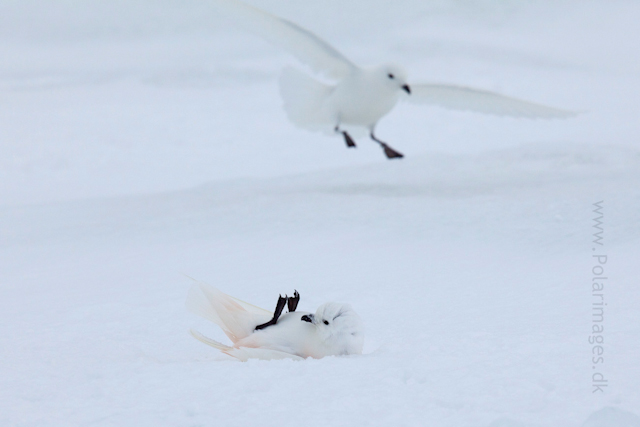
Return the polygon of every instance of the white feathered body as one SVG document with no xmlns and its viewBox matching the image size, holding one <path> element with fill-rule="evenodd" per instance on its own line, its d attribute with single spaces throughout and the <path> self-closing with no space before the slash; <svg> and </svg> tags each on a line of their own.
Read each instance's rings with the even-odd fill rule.
<svg viewBox="0 0 640 427">
<path fill-rule="evenodd" d="M 400 93 L 397 86 L 388 84 L 387 79 L 380 76 L 385 74 L 378 69 L 370 70 L 356 69 L 339 83 L 327 101 L 331 108 L 337 111 L 338 123 L 348 125 L 362 126 L 370 128 L 382 117 L 392 110 L 398 100 Z"/>
<path fill-rule="evenodd" d="M 289 118 L 294 124 L 307 129 L 333 133 L 337 124 L 342 128 L 360 127 L 371 129 L 377 121 L 391 111 L 397 103 L 400 95 L 397 85 L 388 84 L 387 79 L 380 77 L 386 73 L 380 69 L 366 70 L 355 68 L 346 76 L 334 85 L 325 84 L 298 70 L 286 67 L 280 79 L 280 88 L 285 110 Z"/>
<path fill-rule="evenodd" d="M 260 330 L 254 330 L 257 325 L 267 322 L 271 318 L 272 313 L 227 295 L 213 287 L 202 283 L 196 283 L 189 292 L 186 304 L 189 310 L 217 324 L 232 341 L 234 346 L 228 346 L 192 331 L 192 335 L 199 340 L 241 360 L 246 360 L 250 358 L 273 359 L 287 358 L 298 359 L 310 357 L 317 358 L 334 355 L 362 354 L 364 335 L 361 320 L 348 304 L 328 303 L 324 304 L 314 313 L 298 311 L 284 314 L 278 320 L 276 324 Z M 305 314 L 315 320 L 309 323 L 301 319 Z"/>
<path fill-rule="evenodd" d="M 348 342 L 325 341 L 319 332 L 316 325 L 301 320 L 301 316 L 313 314 L 308 312 L 294 312 L 282 315 L 278 320 L 277 324 L 255 332 L 234 344 L 235 347 L 263 348 L 293 354 L 302 357 L 320 358 L 331 355 L 342 355 L 351 354 Z"/>
</svg>

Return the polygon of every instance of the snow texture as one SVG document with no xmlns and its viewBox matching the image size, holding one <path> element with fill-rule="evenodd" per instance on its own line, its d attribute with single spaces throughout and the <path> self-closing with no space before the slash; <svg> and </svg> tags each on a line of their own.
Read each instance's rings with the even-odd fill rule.
<svg viewBox="0 0 640 427">
<path fill-rule="evenodd" d="M 482 88 L 545 105 L 585 112 L 574 119 L 548 121 L 499 118 L 426 106 L 399 105 L 380 124 L 376 134 L 406 155 L 402 161 L 387 161 L 373 142 L 361 139 L 357 149 L 346 149 L 343 140 L 301 130 L 289 123 L 278 93 L 278 75 L 295 58 L 223 21 L 205 1 L 2 1 L 0 12 L 0 426 L 303 426 L 636 427 L 640 410 L 640 286 L 640 122 L 640 62 L 638 56 L 640 5 L 630 0 L 437 1 L 328 0 L 324 2 L 253 0 L 252 4 L 314 31 L 358 64 L 402 63 L 415 80 Z M 230 343 L 218 327 L 185 311 L 184 303 L 192 281 L 188 275 L 261 307 L 272 308 L 279 293 L 301 292 L 300 310 L 312 311 L 327 300 L 350 303 L 366 325 L 364 355 L 313 360 L 235 361 L 190 336 L 192 328 L 220 342 Z M 592 305 L 600 299 L 605 303 L 603 333 L 593 334 Z M 604 271 L 602 298 L 593 296 L 592 284 L 599 265 Z M 604 392 L 594 392 L 594 372 L 607 380 Z M 601 350 L 605 361 L 594 365 L 592 358 Z M 601 349 L 588 340 L 603 338 Z"/>
</svg>

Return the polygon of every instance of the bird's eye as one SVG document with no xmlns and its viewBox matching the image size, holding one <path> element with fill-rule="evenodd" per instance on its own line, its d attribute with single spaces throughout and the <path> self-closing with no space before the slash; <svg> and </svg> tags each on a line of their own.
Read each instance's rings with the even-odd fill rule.
<svg viewBox="0 0 640 427">
<path fill-rule="evenodd" d="M 326 325 L 329 325 L 329 322 L 326 320 L 325 320 L 322 322 Z"/>
<path fill-rule="evenodd" d="M 390 79 L 394 79 L 395 78 L 394 74 L 390 73 L 389 72 L 388 76 Z"/>
</svg>

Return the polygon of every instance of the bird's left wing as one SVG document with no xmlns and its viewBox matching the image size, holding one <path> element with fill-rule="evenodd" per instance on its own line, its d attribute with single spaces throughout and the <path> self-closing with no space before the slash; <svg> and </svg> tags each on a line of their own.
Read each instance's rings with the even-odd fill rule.
<svg viewBox="0 0 640 427">
<path fill-rule="evenodd" d="M 236 0 L 213 0 L 213 4 L 227 17 L 233 20 L 238 26 L 263 38 L 271 43 L 287 50 L 299 60 L 309 66 L 315 71 L 330 78 L 339 79 L 344 77 L 357 67 L 349 60 L 332 46 L 311 32 L 293 23 Z"/>
<path fill-rule="evenodd" d="M 461 86 L 437 84 L 420 84 L 411 86 L 411 95 L 405 97 L 407 101 L 415 103 L 437 105 L 448 109 L 463 110 L 495 115 L 528 118 L 566 118 L 575 116 L 579 113 L 554 108 L 506 96 L 493 92 Z"/>
<path fill-rule="evenodd" d="M 256 348 L 241 347 L 237 348 L 225 345 L 219 342 L 207 337 L 192 329 L 190 332 L 193 337 L 202 342 L 220 351 L 241 361 L 246 361 L 250 359 L 275 360 L 287 359 L 296 360 L 305 360 L 302 357 L 292 354 L 276 350 Z"/>
</svg>

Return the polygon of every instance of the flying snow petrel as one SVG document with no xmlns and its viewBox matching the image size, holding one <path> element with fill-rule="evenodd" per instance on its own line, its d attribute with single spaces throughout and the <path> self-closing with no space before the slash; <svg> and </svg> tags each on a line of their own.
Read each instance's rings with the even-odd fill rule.
<svg viewBox="0 0 640 427">
<path fill-rule="evenodd" d="M 357 147 L 350 132 L 365 129 L 373 141 L 379 144 L 389 159 L 402 158 L 403 155 L 375 136 L 374 129 L 379 120 L 393 109 L 400 98 L 417 103 L 438 105 L 446 108 L 506 116 L 530 118 L 564 118 L 576 115 L 573 112 L 552 108 L 487 91 L 460 86 L 439 84 L 408 84 L 406 71 L 396 65 L 384 65 L 372 68 L 360 68 L 329 44 L 311 32 L 293 23 L 236 0 L 212 0 L 223 14 L 239 26 L 287 50 L 316 73 L 331 81 L 331 83 L 320 81 L 299 70 L 289 67 L 285 69 L 280 78 L 280 90 L 288 117 L 296 125 L 306 129 L 341 135 L 348 147 Z"/>
</svg>

